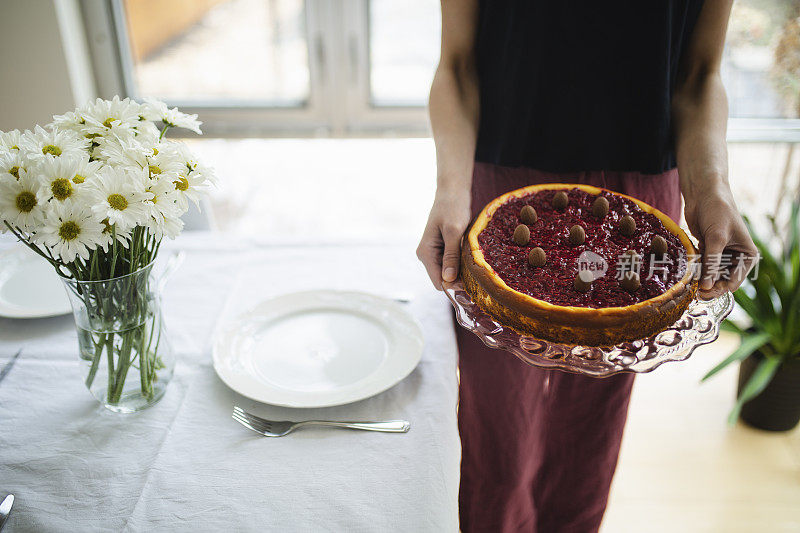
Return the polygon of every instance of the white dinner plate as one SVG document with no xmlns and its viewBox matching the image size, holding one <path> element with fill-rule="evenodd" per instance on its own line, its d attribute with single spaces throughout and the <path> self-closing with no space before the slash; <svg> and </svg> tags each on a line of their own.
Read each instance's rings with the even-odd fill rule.
<svg viewBox="0 0 800 533">
<path fill-rule="evenodd" d="M 21 244 L 0 255 L 0 316 L 11 318 L 42 318 L 63 315 L 71 312 L 71 307 L 64 287 L 52 265 Z"/>
<path fill-rule="evenodd" d="M 283 295 L 261 303 L 222 326 L 216 332 L 213 350 L 214 368 L 221 379 L 233 390 L 251 399 L 268 404 L 292 407 L 324 407 L 346 404 L 373 396 L 388 389 L 406 377 L 419 363 L 423 347 L 423 334 L 417 321 L 396 302 L 367 293 L 335 291 L 310 291 Z"/>
</svg>

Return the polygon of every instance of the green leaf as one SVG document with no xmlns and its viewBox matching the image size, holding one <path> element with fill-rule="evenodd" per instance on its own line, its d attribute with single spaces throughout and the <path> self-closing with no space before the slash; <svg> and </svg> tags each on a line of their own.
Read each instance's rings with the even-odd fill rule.
<svg viewBox="0 0 800 533">
<path fill-rule="evenodd" d="M 761 257 L 760 263 L 758 267 L 758 276 L 766 275 L 771 281 L 783 302 L 786 295 L 787 287 L 786 273 L 766 243 L 754 231 L 748 218 L 744 215 L 744 219 L 752 239 L 756 246 Z"/>
<path fill-rule="evenodd" d="M 701 380 L 701 382 L 708 379 L 733 362 L 741 360 L 747 357 L 767 343 L 771 337 L 768 333 L 762 332 L 757 334 L 743 335 L 740 346 L 725 359 L 707 373 Z"/>
<path fill-rule="evenodd" d="M 726 331 L 736 333 L 740 335 L 744 335 L 745 331 L 737 325 L 730 320 L 726 319 L 720 325 L 720 329 Z"/>
<path fill-rule="evenodd" d="M 754 291 L 745 293 L 740 290 L 734 296 L 738 304 L 753 320 L 754 327 L 771 333 L 773 338 L 770 345 L 775 351 L 775 355 L 782 358 L 791 357 L 800 343 L 800 202 L 796 201 L 791 205 L 790 215 L 786 226 L 781 225 L 773 214 L 767 217 L 771 225 L 773 239 L 781 244 L 782 248 L 779 253 L 772 253 L 767 243 L 755 233 L 749 220 L 744 219 L 761 256 L 757 279 L 748 278 L 748 284 Z"/>
<path fill-rule="evenodd" d="M 780 236 L 782 233 L 779 226 L 776 218 L 774 214 L 767 214 L 766 217 L 770 224 L 771 229 L 774 236 Z"/>
<path fill-rule="evenodd" d="M 750 378 L 745 385 L 742 390 L 733 409 L 729 414 L 728 423 L 734 425 L 739 416 L 744 403 L 754 398 L 764 390 L 771 380 L 782 362 L 778 357 L 767 357 L 760 362 Z"/>
<path fill-rule="evenodd" d="M 774 291 L 774 287 L 768 275 L 760 275 L 755 279 L 751 279 L 751 283 L 755 290 L 755 300 L 762 314 L 766 318 L 772 318 L 776 317 L 777 313 L 772 297 Z"/>
<path fill-rule="evenodd" d="M 791 259 L 787 256 L 793 251 L 800 247 L 800 222 L 800 202 L 795 202 L 792 204 L 789 222 L 789 236 L 785 250 L 785 259 Z"/>
<path fill-rule="evenodd" d="M 789 344 L 793 345 L 800 342 L 800 285 L 799 283 L 788 309 L 784 309 L 784 323 L 783 327 L 789 338 Z M 794 355 L 797 352 L 786 354 L 787 355 Z"/>
<path fill-rule="evenodd" d="M 774 338 L 780 338 L 782 331 L 782 325 L 777 317 L 773 316 L 769 317 L 765 317 L 753 299 L 740 289 L 734 293 L 734 299 L 739 306 L 751 317 L 755 325 L 760 329 L 771 334 Z"/>
<path fill-rule="evenodd" d="M 787 264 L 787 289 L 791 294 L 789 305 L 784 306 L 791 308 L 792 304 L 796 302 L 800 296 L 800 202 L 795 202 L 792 206 L 789 225 L 790 236 L 784 251 L 784 260 Z"/>
</svg>

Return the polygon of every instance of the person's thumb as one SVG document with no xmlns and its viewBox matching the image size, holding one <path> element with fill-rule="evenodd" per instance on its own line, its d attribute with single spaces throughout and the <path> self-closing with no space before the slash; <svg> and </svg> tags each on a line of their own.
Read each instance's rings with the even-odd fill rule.
<svg viewBox="0 0 800 533">
<path fill-rule="evenodd" d="M 730 237 L 726 231 L 715 228 L 705 232 L 703 237 L 703 262 L 702 275 L 699 288 L 704 291 L 711 290 L 720 277 L 722 265 L 722 256 Z"/>
<path fill-rule="evenodd" d="M 460 248 L 461 244 L 462 230 L 455 226 L 447 225 L 442 228 L 442 235 L 444 243 L 444 250 L 442 258 L 442 280 L 450 282 L 455 281 L 458 275 L 460 256 Z"/>
</svg>

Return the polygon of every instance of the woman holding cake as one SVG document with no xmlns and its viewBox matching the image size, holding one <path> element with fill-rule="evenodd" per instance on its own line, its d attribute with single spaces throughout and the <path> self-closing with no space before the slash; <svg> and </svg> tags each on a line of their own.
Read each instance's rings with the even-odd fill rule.
<svg viewBox="0 0 800 533">
<path fill-rule="evenodd" d="M 559 182 L 595 185 L 641 199 L 678 221 L 683 197 L 685 218 L 703 253 L 699 296 L 707 299 L 738 288 L 748 269 L 737 269 L 726 279 L 717 278 L 723 252 L 755 257 L 756 251 L 736 207 L 727 180 L 726 120 L 727 103 L 719 72 L 731 0 L 664 0 L 657 2 L 546 2 L 538 0 L 442 0 L 442 50 L 430 97 L 430 114 L 437 154 L 437 194 L 417 252 L 436 288 L 458 277 L 461 239 L 471 220 L 489 202 L 506 192 L 537 183 Z M 471 333 L 456 327 L 460 359 L 459 429 L 462 442 L 462 473 L 459 500 L 462 531 L 591 532 L 599 528 L 616 464 L 634 376 L 628 373 L 601 379 L 530 367 L 512 357 L 497 357 Z"/>
</svg>

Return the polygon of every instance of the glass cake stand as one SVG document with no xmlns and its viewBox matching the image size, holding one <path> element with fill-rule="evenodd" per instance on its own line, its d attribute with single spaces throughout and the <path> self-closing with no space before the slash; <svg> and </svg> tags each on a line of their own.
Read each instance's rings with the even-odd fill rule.
<svg viewBox="0 0 800 533">
<path fill-rule="evenodd" d="M 611 347 L 592 347 L 558 344 L 519 334 L 509 327 L 503 326 L 476 304 L 465 290 L 460 280 L 452 283 L 444 282 L 444 292 L 454 307 L 457 320 L 460 325 L 477 335 L 487 346 L 508 351 L 530 365 L 546 368 L 552 368 L 597 377 L 606 377 L 622 372 L 647 373 L 666 362 L 686 360 L 697 347 L 717 340 L 721 323 L 733 310 L 733 297 L 729 292 L 713 300 L 694 300 L 678 321 L 664 331 L 645 339 L 621 343 Z"/>
</svg>

